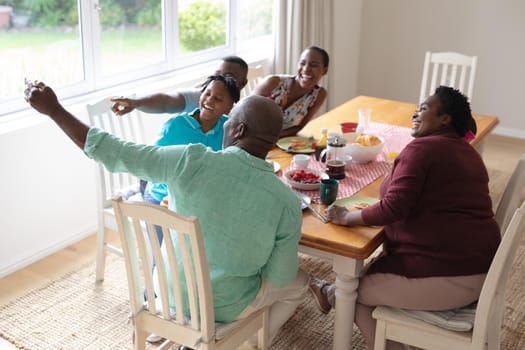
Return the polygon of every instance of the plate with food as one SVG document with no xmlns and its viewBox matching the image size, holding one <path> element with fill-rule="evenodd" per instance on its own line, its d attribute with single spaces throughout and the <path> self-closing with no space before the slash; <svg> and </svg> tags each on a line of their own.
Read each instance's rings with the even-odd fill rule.
<svg viewBox="0 0 525 350">
<path fill-rule="evenodd" d="M 292 137 L 286 137 L 282 138 L 277 141 L 277 145 L 279 148 L 288 152 L 297 153 L 311 153 L 315 152 L 315 139 L 312 137 L 290 136 Z"/>
<path fill-rule="evenodd" d="M 327 179 L 330 177 L 325 173 L 317 170 L 311 169 L 293 169 L 285 173 L 285 177 L 288 183 L 294 188 L 302 190 L 316 190 L 320 188 L 320 183 L 322 179 Z"/>
<path fill-rule="evenodd" d="M 265 160 L 272 165 L 275 173 L 277 173 L 280 169 L 281 167 L 279 163 L 272 160 Z"/>
<path fill-rule="evenodd" d="M 332 205 L 336 205 L 345 207 L 349 210 L 360 210 L 365 208 L 379 201 L 379 198 L 360 196 L 355 195 L 353 196 L 347 197 L 336 200 Z"/>
</svg>

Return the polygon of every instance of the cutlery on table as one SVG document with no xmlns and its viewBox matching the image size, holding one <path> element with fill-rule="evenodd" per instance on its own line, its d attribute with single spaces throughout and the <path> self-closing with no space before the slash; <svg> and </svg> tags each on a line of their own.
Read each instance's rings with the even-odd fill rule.
<svg viewBox="0 0 525 350">
<path fill-rule="evenodd" d="M 296 192 L 296 193 L 300 199 L 303 204 L 314 213 L 314 215 L 324 223 L 329 223 L 329 220 L 318 210 L 311 205 L 311 201 L 307 200 L 308 197 L 302 193 Z"/>
</svg>

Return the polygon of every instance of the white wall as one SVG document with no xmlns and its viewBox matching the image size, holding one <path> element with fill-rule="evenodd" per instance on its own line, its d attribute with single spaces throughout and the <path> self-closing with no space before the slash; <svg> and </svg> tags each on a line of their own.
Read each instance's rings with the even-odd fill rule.
<svg viewBox="0 0 525 350">
<path fill-rule="evenodd" d="M 0 277 L 6 273 L 27 265 L 27 259 L 35 255 L 41 257 L 48 254 L 47 249 L 54 246 L 65 246 L 94 231 L 96 217 L 94 171 L 91 163 L 61 132 L 42 117 L 36 117 L 39 119 L 34 126 L 0 135 L 0 156 L 1 172 L 0 191 L 1 195 L 0 214 L 0 241 Z"/>
<path fill-rule="evenodd" d="M 525 0 L 442 0 L 438 1 L 422 0 L 367 0 L 363 2 L 358 87 L 358 94 L 377 96 L 417 103 L 419 94 L 425 51 L 455 51 L 479 57 L 472 103 L 473 111 L 483 114 L 489 114 L 499 116 L 500 124 L 495 133 L 516 137 L 525 138 L 524 112 L 521 104 L 525 71 Z"/>
<path fill-rule="evenodd" d="M 328 108 L 332 109 L 356 96 L 358 87 L 359 57 L 359 52 L 361 17 L 361 0 L 334 0 L 333 17 L 334 28 L 332 30 L 334 37 L 332 41 L 332 47 L 329 53 L 330 54 L 329 81 L 327 103 Z"/>
</svg>

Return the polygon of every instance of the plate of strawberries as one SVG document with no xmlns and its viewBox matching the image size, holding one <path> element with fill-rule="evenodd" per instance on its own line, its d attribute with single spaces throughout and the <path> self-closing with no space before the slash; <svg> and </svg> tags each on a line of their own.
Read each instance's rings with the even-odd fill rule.
<svg viewBox="0 0 525 350">
<path fill-rule="evenodd" d="M 322 179 L 328 179 L 329 177 L 326 173 L 316 170 L 306 168 L 308 169 L 296 169 L 290 170 L 285 173 L 285 177 L 288 183 L 293 187 L 297 189 L 304 190 L 316 190 L 320 188 L 320 183 Z"/>
</svg>

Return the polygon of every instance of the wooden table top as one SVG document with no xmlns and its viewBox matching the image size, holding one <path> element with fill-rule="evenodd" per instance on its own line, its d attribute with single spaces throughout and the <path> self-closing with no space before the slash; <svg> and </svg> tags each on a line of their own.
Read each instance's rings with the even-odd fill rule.
<svg viewBox="0 0 525 350">
<path fill-rule="evenodd" d="M 357 259 L 365 259 L 383 242 L 383 232 L 382 227 L 359 226 L 347 227 L 330 224 L 324 224 L 312 214 L 309 210 L 305 210 L 303 215 L 302 238 L 300 244 L 332 253 Z M 321 127 L 326 127 L 329 132 L 340 132 L 340 122 L 358 122 L 358 108 L 372 108 L 371 121 L 375 122 L 407 127 L 411 127 L 411 118 L 417 107 L 415 104 L 365 96 L 359 96 L 311 121 L 300 131 L 298 135 L 319 137 Z M 473 146 L 477 146 L 495 127 L 498 123 L 498 117 L 489 115 L 473 114 L 477 124 L 477 134 L 475 139 L 471 142 Z M 384 177 L 380 177 L 357 193 L 355 194 L 370 197 L 378 197 L 380 185 Z M 280 164 L 283 170 L 287 168 L 291 162 L 292 154 L 284 153 L 271 158 Z M 320 211 L 324 212 L 325 205 L 312 205 L 318 207 Z M 278 152 L 278 148 L 269 154 Z"/>
</svg>

